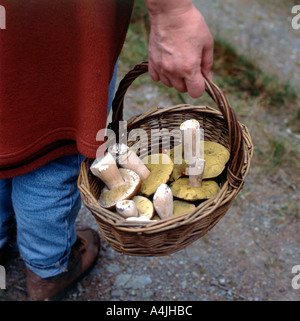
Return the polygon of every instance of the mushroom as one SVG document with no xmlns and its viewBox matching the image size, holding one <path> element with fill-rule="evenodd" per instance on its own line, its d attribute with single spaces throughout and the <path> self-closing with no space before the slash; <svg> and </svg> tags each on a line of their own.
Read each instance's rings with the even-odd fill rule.
<svg viewBox="0 0 300 321">
<path fill-rule="evenodd" d="M 123 168 L 127 168 L 132 170 L 136 172 L 140 177 L 142 181 L 146 179 L 150 174 L 150 171 L 145 165 L 135 152 L 130 149 L 127 145 L 123 144 L 114 144 L 108 148 L 108 152 L 109 152 L 114 156 L 116 157 L 116 160 L 119 166 Z"/>
<path fill-rule="evenodd" d="M 124 181 L 122 177 L 116 164 L 116 162 L 114 158 L 110 153 L 106 153 L 100 160 L 96 159 L 95 160 L 92 164 L 90 168 L 91 172 L 96 176 L 102 180 L 110 190 L 112 190 L 124 184 Z"/>
<path fill-rule="evenodd" d="M 154 214 L 154 208 L 152 202 L 147 198 L 143 196 L 137 195 L 132 198 L 132 199 L 134 202 L 136 207 L 139 214 L 139 216 L 144 216 L 150 219 L 152 219 L 152 218 Z"/>
<path fill-rule="evenodd" d="M 182 135 L 182 139 L 184 150 L 184 157 L 185 159 L 188 163 L 190 165 L 194 162 L 195 158 L 195 157 L 200 156 L 200 136 L 201 132 L 200 129 L 200 125 L 198 121 L 194 119 L 190 119 L 183 122 L 180 126 L 180 130 Z"/>
<path fill-rule="evenodd" d="M 150 156 L 146 156 L 143 160 L 143 162 L 147 167 L 150 171 L 150 175 L 143 181 L 140 189 L 140 193 L 148 197 L 153 194 L 154 194 L 156 190 L 160 184 L 168 182 L 174 166 L 173 162 L 168 155 L 164 154 L 155 154 Z M 158 164 L 149 164 L 149 160 L 151 160 L 151 156 L 158 159 Z"/>
<path fill-rule="evenodd" d="M 203 175 L 202 179 L 214 178 L 220 175 L 223 171 L 227 162 L 229 161 L 230 154 L 227 148 L 220 144 L 216 142 L 204 141 L 204 154 L 205 166 Z M 175 150 L 182 150 L 182 145 L 180 144 L 174 148 L 170 150 L 170 157 L 174 162 L 174 168 L 171 175 L 170 180 L 173 181 L 177 180 L 180 177 L 186 175 L 186 170 L 188 166 L 187 162 L 182 158 L 182 162 L 180 163 L 176 161 Z M 179 158 L 177 156 L 177 161 Z"/>
<path fill-rule="evenodd" d="M 196 206 L 193 204 L 192 203 L 180 200 L 174 200 L 173 205 L 173 215 L 178 215 L 186 213 L 191 211 L 195 209 Z"/>
<path fill-rule="evenodd" d="M 110 189 L 106 186 L 102 189 L 99 200 L 100 205 L 105 208 L 111 209 L 115 206 L 118 201 L 131 199 L 138 191 L 141 185 L 141 180 L 138 174 L 133 171 L 129 169 L 120 168 L 119 171 L 121 176 L 123 180 L 123 184 L 120 185 L 113 189 Z"/>
<path fill-rule="evenodd" d="M 154 195 L 153 200 L 153 204 L 155 209 L 157 213 L 161 219 L 167 218 L 173 216 L 173 196 L 172 192 L 170 188 L 167 184 L 161 184 L 157 189 Z"/>
<path fill-rule="evenodd" d="M 106 153 L 103 158 L 99 160 L 95 160 L 91 167 L 92 173 L 98 177 L 104 182 L 105 186 L 102 190 L 100 195 L 99 202 L 101 206 L 105 208 L 110 209 L 114 207 L 118 201 L 129 199 L 133 197 L 137 192 L 141 185 L 141 180 L 138 174 L 131 170 L 122 168 L 120 170 L 117 166 L 114 157 L 110 153 Z"/>
<path fill-rule="evenodd" d="M 201 157 L 201 151 L 203 155 L 203 144 L 201 144 L 201 136 L 200 125 L 198 121 L 194 119 L 192 119 L 184 122 L 180 125 L 180 129 L 182 133 L 182 138 L 184 149 L 184 156 L 189 166 L 187 169 L 187 173 L 189 177 L 189 184 L 194 187 L 201 187 L 202 181 L 205 165 L 205 161 Z"/>
<path fill-rule="evenodd" d="M 219 185 L 214 181 L 212 180 L 203 180 L 202 185 L 199 187 L 194 187 L 189 184 L 189 178 L 185 177 L 181 178 L 180 178 L 171 184 L 170 187 L 174 196 L 180 199 L 183 199 L 189 201 L 194 201 L 208 199 L 215 196 L 219 193 L 220 189 Z"/>
<path fill-rule="evenodd" d="M 121 200 L 116 203 L 116 211 L 122 216 L 126 218 L 129 217 L 138 217 L 139 215 L 138 210 L 133 200 Z"/>
<path fill-rule="evenodd" d="M 182 144 L 179 144 L 172 148 L 169 153 L 170 157 L 174 164 L 173 170 L 170 177 L 170 180 L 173 181 L 185 174 L 186 169 L 188 166 L 188 165 L 185 160 L 182 156 L 183 152 L 182 148 Z M 167 152 L 167 151 L 168 150 L 164 151 Z"/>
<path fill-rule="evenodd" d="M 182 214 L 187 213 L 195 209 L 196 207 L 194 204 L 186 201 L 178 200 L 174 200 L 173 205 L 173 216 Z M 161 220 L 161 219 L 158 214 L 155 214 L 152 219 L 155 220 Z"/>
<path fill-rule="evenodd" d="M 213 178 L 218 176 L 223 172 L 224 168 L 230 157 L 230 153 L 229 150 L 222 145 L 216 142 L 208 141 L 204 141 L 204 158 L 206 162 L 205 170 L 204 171 L 203 175 L 203 179 Z"/>
<path fill-rule="evenodd" d="M 194 167 L 196 169 L 196 173 L 199 173 L 195 175 L 189 175 L 189 185 L 193 187 L 200 187 L 202 184 L 202 180 L 205 167 L 205 160 L 203 159 L 196 159 Z"/>
</svg>

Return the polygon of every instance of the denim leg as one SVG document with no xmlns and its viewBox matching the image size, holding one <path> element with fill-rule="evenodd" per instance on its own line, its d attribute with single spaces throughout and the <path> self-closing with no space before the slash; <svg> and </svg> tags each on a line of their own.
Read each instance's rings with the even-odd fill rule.
<svg viewBox="0 0 300 321">
<path fill-rule="evenodd" d="M 76 240 L 75 220 L 80 209 L 81 203 L 79 191 L 77 187 L 77 180 L 81 162 L 83 158 L 81 155 L 72 155 L 57 159 L 28 174 L 13 178 L 12 193 L 12 200 L 17 222 L 18 229 L 17 233 L 19 250 L 28 268 L 38 275 L 43 278 L 54 276 L 66 270 L 67 265 L 70 252 L 72 246 Z"/>
<path fill-rule="evenodd" d="M 117 61 L 114 68 L 113 76 L 110 82 L 108 90 L 108 103 L 107 114 L 109 114 L 112 106 L 112 102 L 114 97 L 115 90 L 117 77 L 118 65 L 118 59 Z"/>
<path fill-rule="evenodd" d="M 10 230 L 14 220 L 14 213 L 12 205 L 11 195 L 12 189 L 12 180 L 10 179 L 1 179 L 0 182 L 0 247 L 1 249 L 8 240 L 10 231 Z"/>
</svg>

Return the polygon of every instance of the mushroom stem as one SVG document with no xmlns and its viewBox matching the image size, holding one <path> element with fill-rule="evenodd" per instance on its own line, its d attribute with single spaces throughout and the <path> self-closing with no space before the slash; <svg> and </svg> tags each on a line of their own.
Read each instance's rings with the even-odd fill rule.
<svg viewBox="0 0 300 321">
<path fill-rule="evenodd" d="M 205 164 L 205 160 L 203 159 L 197 159 L 193 168 L 197 174 L 195 175 L 189 175 L 189 185 L 193 187 L 201 187 L 202 183 L 203 173 L 204 175 Z"/>
<path fill-rule="evenodd" d="M 124 144 L 115 144 L 109 148 L 110 153 L 114 154 L 120 167 L 127 168 L 132 170 L 136 172 L 140 177 L 142 181 L 146 179 L 150 174 L 150 171 L 145 165 L 135 152 L 129 149 L 129 147 Z"/>
<path fill-rule="evenodd" d="M 153 200 L 153 204 L 155 209 L 157 213 L 160 217 L 162 219 L 173 216 L 173 196 L 172 192 L 170 188 L 167 184 L 161 184 L 157 189 L 154 195 Z"/>
<path fill-rule="evenodd" d="M 99 161 L 96 159 L 93 163 L 90 169 L 94 175 L 101 179 L 110 190 L 115 189 L 123 185 L 124 185 L 124 181 L 120 173 L 115 160 L 113 156 L 108 152 Z"/>
<path fill-rule="evenodd" d="M 116 203 L 116 211 L 122 216 L 126 218 L 131 217 L 138 217 L 139 215 L 137 208 L 134 201 L 132 200 L 124 200 Z"/>
<path fill-rule="evenodd" d="M 184 122 L 180 125 L 180 129 L 182 134 L 182 139 L 184 151 L 184 158 L 190 165 L 193 164 L 196 158 L 200 158 L 201 154 L 201 150 L 200 146 L 201 142 L 200 135 L 201 137 L 200 125 L 198 121 L 194 119 L 192 119 Z"/>
<path fill-rule="evenodd" d="M 189 184 L 194 187 L 200 187 L 202 183 L 202 179 L 204 171 L 205 164 L 205 160 L 201 156 L 201 151 L 203 156 L 204 152 L 203 147 L 204 145 L 201 146 L 201 136 L 200 125 L 197 120 L 192 119 L 186 121 L 181 124 L 180 129 L 182 134 L 182 138 L 184 150 L 184 159 L 188 162 L 189 166 L 186 173 L 189 177 Z"/>
</svg>

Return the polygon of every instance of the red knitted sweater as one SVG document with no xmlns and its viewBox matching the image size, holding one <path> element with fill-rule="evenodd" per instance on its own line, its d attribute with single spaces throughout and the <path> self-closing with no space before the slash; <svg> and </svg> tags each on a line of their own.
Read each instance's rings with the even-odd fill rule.
<svg viewBox="0 0 300 321">
<path fill-rule="evenodd" d="M 120 53 L 126 34 L 132 8 L 132 0 L 0 0 L 0 5 L 4 6 L 6 13 L 6 29 L 0 29 L 0 178 L 8 178 L 27 173 L 58 157 L 80 152 L 88 157 L 94 157 L 101 142 L 95 140 L 97 132 L 106 126 L 108 87 L 116 61 Z"/>
</svg>

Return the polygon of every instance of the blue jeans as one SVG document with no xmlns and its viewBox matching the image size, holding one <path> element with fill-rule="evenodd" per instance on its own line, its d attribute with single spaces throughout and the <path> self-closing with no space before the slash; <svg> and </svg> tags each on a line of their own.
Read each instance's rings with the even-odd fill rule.
<svg viewBox="0 0 300 321">
<path fill-rule="evenodd" d="M 66 270 L 70 250 L 76 239 L 75 220 L 79 211 L 81 206 L 80 195 L 76 185 L 82 159 L 82 155 L 76 155 L 66 156 L 55 160 L 30 173 L 10 179 L 0 180 L 0 216 L 2 231 L 0 227 L 0 245 L 3 245 L 7 238 L 6 232 L 8 227 L 5 223 L 10 220 L 10 215 L 14 210 L 17 226 L 17 240 L 20 253 L 28 268 L 41 277 L 46 278 L 60 273 Z"/>
<path fill-rule="evenodd" d="M 27 267 L 40 277 L 44 278 L 51 277 L 66 271 L 70 252 L 72 246 L 76 240 L 76 236 L 75 221 L 81 206 L 80 194 L 77 185 L 77 180 L 80 169 L 80 166 L 84 156 L 77 154 L 59 158 L 30 173 L 9 179 L 4 179 L 0 180 L 0 248 L 8 241 L 10 226 L 14 212 L 17 225 L 17 240 L 20 253 Z M 114 93 L 117 71 L 117 65 L 116 65 L 113 78 L 109 87 L 109 91 L 108 112 L 109 112 Z"/>
</svg>

